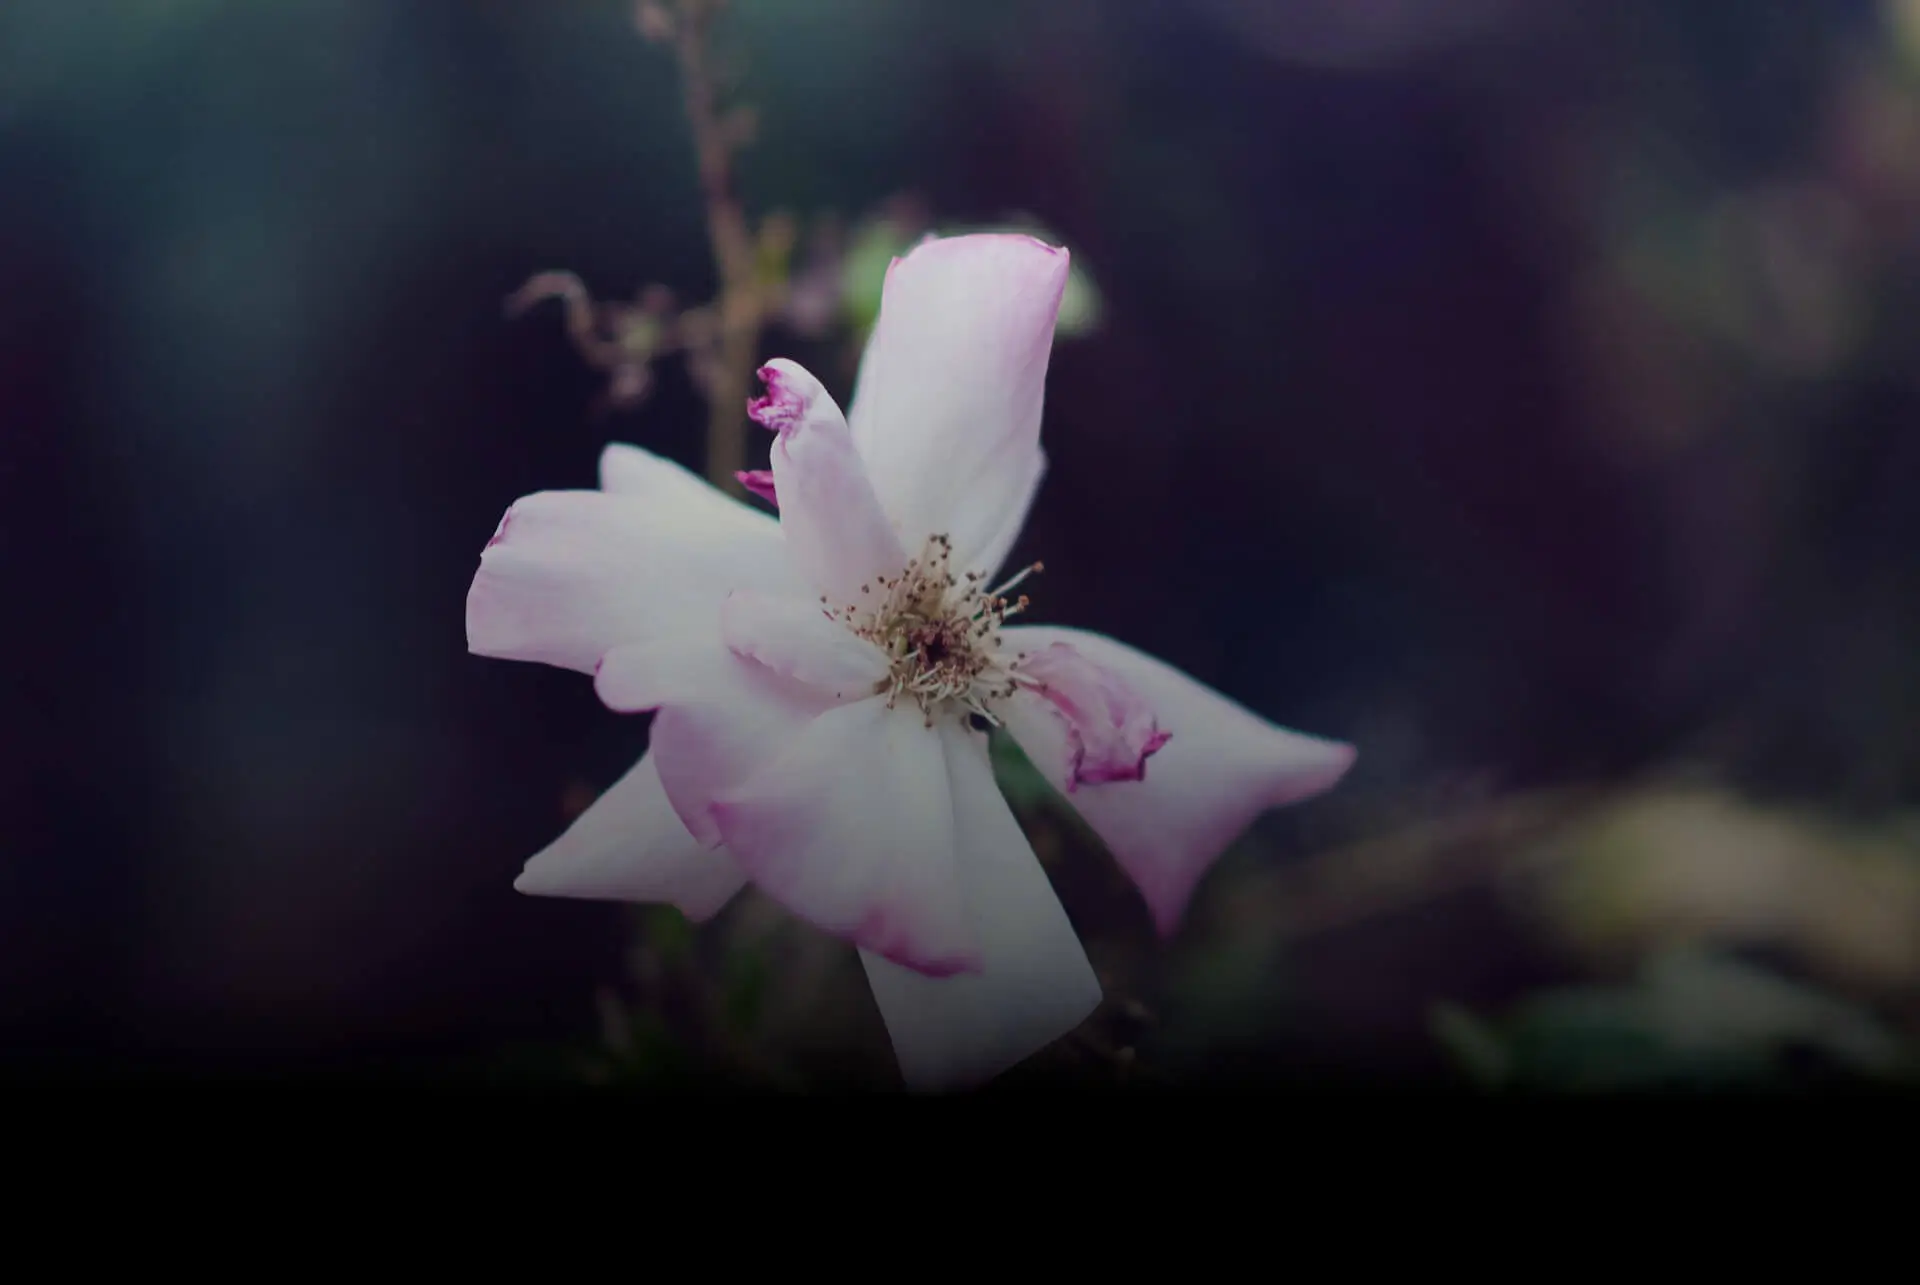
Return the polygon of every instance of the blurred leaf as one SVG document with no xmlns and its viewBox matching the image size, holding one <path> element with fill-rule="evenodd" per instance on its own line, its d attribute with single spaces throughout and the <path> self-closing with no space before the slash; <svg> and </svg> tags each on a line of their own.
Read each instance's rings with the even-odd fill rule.
<svg viewBox="0 0 1920 1285">
<path fill-rule="evenodd" d="M 897 224 L 885 218 L 866 221 L 854 230 L 844 251 L 841 268 L 842 313 L 850 328 L 863 337 L 877 320 L 885 279 L 892 260 L 910 247 L 910 236 Z"/>
<path fill-rule="evenodd" d="M 1300 1019 L 1294 982 L 1276 948 L 1269 941 L 1221 945 L 1210 938 L 1198 948 L 1184 951 L 1171 962 L 1158 999 L 1162 1018 L 1139 1039 L 1145 1055 L 1172 1074 L 1203 1076 L 1247 1050 L 1256 1050 L 1296 1026 Z"/>
<path fill-rule="evenodd" d="M 1901 989 L 1920 979 L 1920 868 L 1913 862 L 1909 837 L 1896 827 L 1841 825 L 1818 814 L 1757 807 L 1731 794 L 1711 789 L 1672 787 L 1637 791 L 1551 839 L 1537 851 L 1542 911 L 1568 942 L 1583 951 L 1618 958 L 1691 941 L 1770 946 L 1790 951 L 1821 974 L 1867 987 Z"/>
<path fill-rule="evenodd" d="M 1776 1051 L 1790 1045 L 1817 1047 L 1852 1069 L 1873 1075 L 1897 1073 L 1904 1058 L 1900 1040 L 1868 1014 L 1838 998 L 1721 955 L 1684 948 L 1656 956 L 1642 972 L 1651 1020 L 1676 1046 L 1711 1049 L 1758 1043 Z"/>
<path fill-rule="evenodd" d="M 1572 988 L 1527 1000 L 1505 1023 L 1492 1024 L 1456 1008 L 1444 1007 L 1434 1014 L 1434 1033 L 1465 1072 L 1485 1084 L 1492 1069 L 1505 1084 L 1566 1091 L 1688 1087 L 1787 1086 L 1806 1072 L 1809 1055 L 1818 1069 L 1840 1078 L 1880 1080 L 1912 1073 L 1912 1052 L 1869 1015 L 1837 999 L 1731 959 L 1696 950 L 1678 950 L 1650 959 L 1635 985 L 1618 988 Z"/>
<path fill-rule="evenodd" d="M 1635 995 L 1595 990 L 1562 992 L 1532 1001 L 1513 1024 L 1507 1046 L 1514 1071 L 1509 1082 L 1530 1087 L 1571 1091 L 1622 1090 L 1681 1086 L 1702 1081 L 1728 1083 L 1750 1078 L 1763 1066 L 1759 1050 L 1711 1052 L 1676 1048 L 1650 1023 Z"/>
<path fill-rule="evenodd" d="M 693 1074 L 693 1061 L 680 1041 L 672 1034 L 659 1016 L 650 1011 L 625 1007 L 621 1022 L 621 1042 L 610 1047 L 606 1057 L 598 1063 L 598 1072 L 590 1077 L 601 1083 L 637 1083 L 654 1084 L 683 1081 Z"/>
<path fill-rule="evenodd" d="M 723 1012 L 728 1023 L 743 1033 L 752 1030 L 764 1012 L 771 970 L 765 953 L 757 948 L 743 948 L 734 952 L 728 962 L 724 984 Z"/>
<path fill-rule="evenodd" d="M 763 286 L 781 287 L 789 280 L 798 233 L 797 225 L 791 216 L 781 212 L 774 212 L 763 220 L 754 244 L 754 279 Z"/>
<path fill-rule="evenodd" d="M 1505 1080 L 1510 1072 L 1510 1054 L 1499 1034 L 1484 1021 L 1457 1005 L 1440 1003 L 1433 1011 L 1431 1021 L 1435 1036 L 1470 1077 L 1482 1085 L 1493 1086 Z"/>
<path fill-rule="evenodd" d="M 685 956 L 693 946 L 694 926 L 678 908 L 668 905 L 648 906 L 642 913 L 642 941 L 654 950 L 664 962 L 671 962 Z"/>
<path fill-rule="evenodd" d="M 1884 6 L 1894 37 L 1896 51 L 1909 69 L 1920 71 L 1920 0 L 1884 0 Z"/>
<path fill-rule="evenodd" d="M 1061 338 L 1077 338 L 1091 333 L 1098 328 L 1104 314 L 1104 301 L 1090 274 L 1083 268 L 1081 260 L 1076 256 L 1071 267 L 1058 318 L 1056 333 Z"/>
<path fill-rule="evenodd" d="M 1058 828 L 1058 837 L 1105 854 L 1108 850 L 1105 843 L 1080 813 L 1044 776 L 1030 761 L 1011 736 L 996 730 L 990 737 L 990 757 L 997 781 L 1010 806 L 1018 816 L 1029 819 L 1044 816 Z"/>
<path fill-rule="evenodd" d="M 1010 735 L 997 731 L 990 735 L 990 758 L 996 777 L 1004 795 L 1016 812 L 1032 812 L 1053 807 L 1057 798 L 1057 793 L 1019 747 Z"/>
</svg>

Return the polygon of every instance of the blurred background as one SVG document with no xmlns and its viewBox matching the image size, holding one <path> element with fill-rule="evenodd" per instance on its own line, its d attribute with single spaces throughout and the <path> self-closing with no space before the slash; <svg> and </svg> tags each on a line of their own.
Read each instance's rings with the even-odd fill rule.
<svg viewBox="0 0 1920 1285">
<path fill-rule="evenodd" d="M 1017 554 L 1047 561 L 1035 615 L 1124 637 L 1282 724 L 1358 744 L 1359 765 L 1337 792 L 1266 819 L 1215 868 L 1177 940 L 1156 942 L 1137 894 L 1014 755 L 1002 772 L 1110 994 L 1088 1027 L 1013 1076 L 1161 1085 L 1272 1077 L 1562 1088 L 1882 1082 L 1912 1076 L 1920 1003 L 1920 0 L 1449 0 L 733 0 L 713 47 L 758 125 L 735 170 L 781 297 L 760 345 L 819 369 L 842 399 L 886 248 L 925 227 L 1032 226 L 1072 246 L 1081 276 L 1053 361 L 1044 434 L 1053 465 Z M 579 675 L 468 656 L 462 607 L 480 550 L 516 496 L 587 485 L 609 438 L 703 465 L 709 371 L 630 325 L 627 362 L 584 359 L 558 302 L 503 308 L 535 273 L 570 270 L 597 299 L 673 298 L 633 322 L 700 305 L 720 289 L 673 52 L 640 33 L 631 1 L 23 0 L 0 9 L 0 1037 L 8 1065 L 59 1070 L 321 1069 L 564 1079 L 735 1075 L 793 1083 L 891 1082 L 884 1035 L 851 958 L 747 897 L 714 924 L 512 892 L 519 867 L 634 761 L 646 727 L 606 712 Z"/>
</svg>

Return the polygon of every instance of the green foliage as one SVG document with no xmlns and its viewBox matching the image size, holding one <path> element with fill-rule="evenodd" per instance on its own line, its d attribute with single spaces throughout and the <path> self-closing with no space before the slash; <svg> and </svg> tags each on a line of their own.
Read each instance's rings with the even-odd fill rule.
<svg viewBox="0 0 1920 1285">
<path fill-rule="evenodd" d="M 898 225 L 886 220 L 870 220 L 856 229 L 846 247 L 841 266 L 841 295 L 843 316 L 850 327 L 863 338 L 877 320 L 885 278 L 892 259 L 909 249 L 909 241 Z"/>
<path fill-rule="evenodd" d="M 726 968 L 722 1004 L 725 1020 L 738 1032 L 744 1034 L 751 1031 L 758 1023 L 765 1007 L 771 970 L 766 954 L 761 949 L 742 947 L 729 956 Z"/>
<path fill-rule="evenodd" d="M 1432 1016 L 1433 1031 L 1465 1075 L 1483 1086 L 1567 1092 L 1686 1088 L 1790 1088 L 1816 1071 L 1826 1081 L 1869 1083 L 1908 1079 L 1915 1071 L 1914 1051 L 1869 1014 L 1831 996 L 1722 956 L 1688 948 L 1654 957 L 1632 986 L 1551 991 L 1526 1002 L 1504 1020 L 1490 1022 L 1453 1005 L 1438 1005 Z"/>
<path fill-rule="evenodd" d="M 997 731 L 990 736 L 990 757 L 996 778 L 1005 797 L 1017 813 L 1028 814 L 1054 808 L 1060 803 L 1058 793 L 1031 762 L 1010 735 Z"/>
<path fill-rule="evenodd" d="M 642 943 L 654 952 L 661 962 L 670 964 L 684 958 L 692 948 L 695 928 L 682 912 L 670 905 L 646 906 L 640 913 Z"/>
<path fill-rule="evenodd" d="M 684 1083 L 698 1073 L 694 1059 L 657 1014 L 633 1007 L 609 994 L 600 998 L 603 1041 L 603 1051 L 586 1066 L 588 1080 L 611 1085 L 634 1084 L 655 1085 Z"/>
<path fill-rule="evenodd" d="M 1026 818 L 1044 817 L 1071 836 L 1075 842 L 1102 852 L 1106 851 L 1105 843 L 1072 805 L 1029 760 L 1011 736 L 997 730 L 990 737 L 990 759 L 1000 788 L 1016 815 Z"/>
</svg>

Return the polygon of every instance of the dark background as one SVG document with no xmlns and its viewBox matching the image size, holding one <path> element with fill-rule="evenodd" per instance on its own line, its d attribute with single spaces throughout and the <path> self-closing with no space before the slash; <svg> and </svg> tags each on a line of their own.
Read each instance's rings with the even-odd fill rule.
<svg viewBox="0 0 1920 1285">
<path fill-rule="evenodd" d="M 1453 5 L 1236 0 L 739 0 L 725 33 L 764 125 L 740 172 L 750 207 L 855 216 L 904 191 L 959 222 L 1028 213 L 1069 239 L 1105 297 L 1100 331 L 1056 348 L 1044 431 L 1053 466 L 1021 548 L 1047 560 L 1041 617 L 1115 633 L 1283 723 L 1361 746 L 1351 781 L 1270 832 L 1280 865 L 1327 844 L 1393 836 L 1462 791 L 1485 803 L 1562 786 L 1624 790 L 1677 764 L 1751 804 L 1884 831 L 1909 859 L 1920 764 L 1920 437 L 1920 5 L 1478 0 Z M 426 1065 L 593 1037 L 592 991 L 619 972 L 630 921 L 619 908 L 521 898 L 511 880 L 564 823 L 564 799 L 611 783 L 645 741 L 573 675 L 467 656 L 462 605 L 481 547 L 514 497 L 590 484 L 602 443 L 630 439 L 698 466 L 704 410 L 675 363 L 639 412 L 595 419 L 602 384 L 548 313 L 507 322 L 501 301 L 535 270 L 566 266 L 610 297 L 656 280 L 697 301 L 715 287 L 672 59 L 635 35 L 625 3 L 23 0 L 0 13 L 0 1033 L 10 1061 L 136 1065 Z M 1580 971 L 1436 905 L 1317 958 L 1321 1041 L 1354 1067 L 1426 1043 L 1435 965 L 1499 1003 Z M 775 332 L 768 347 L 828 366 L 822 346 Z"/>
</svg>

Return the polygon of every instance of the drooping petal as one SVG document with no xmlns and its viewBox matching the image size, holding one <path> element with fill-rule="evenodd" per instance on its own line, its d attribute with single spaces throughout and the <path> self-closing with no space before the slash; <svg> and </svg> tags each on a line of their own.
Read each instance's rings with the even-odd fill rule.
<svg viewBox="0 0 1920 1285">
<path fill-rule="evenodd" d="M 979 234 L 925 241 L 894 263 L 887 276 L 879 318 L 863 356 L 850 418 L 854 438 L 880 500 L 907 548 L 916 549 L 931 532 L 954 536 L 955 565 L 980 571 L 990 542 L 1011 522 L 1016 535 L 1031 499 L 1047 371 L 1055 324 L 1068 277 L 1068 252 L 1023 235 Z"/>
<path fill-rule="evenodd" d="M 1041 686 L 1027 690 L 1049 706 L 1064 728 L 1067 740 L 1066 790 L 1071 794 L 1082 785 L 1144 780 L 1148 758 L 1164 747 L 1171 735 L 1159 727 L 1153 708 L 1136 689 L 1112 669 L 1094 662 L 1068 643 L 1056 642 L 1028 653 L 1015 670 Z"/>
<path fill-rule="evenodd" d="M 1160 728 L 1172 737 L 1151 759 L 1144 780 L 1080 786 L 1069 798 L 1141 890 L 1160 932 L 1174 931 L 1196 885 L 1209 866 L 1261 812 L 1322 793 L 1338 782 L 1356 757 L 1352 746 L 1287 730 L 1261 718 L 1157 659 L 1101 635 L 1054 627 L 1016 627 L 1004 631 L 1005 646 L 1030 656 L 1055 643 L 1066 643 L 1096 664 L 1112 669 L 1154 712 Z M 1073 756 L 1066 725 L 1046 700 L 1024 692 L 1000 707 L 1009 730 L 1035 765 L 1059 789 L 1066 791 Z"/>
<path fill-rule="evenodd" d="M 678 819 L 663 790 L 651 752 L 589 807 L 555 842 L 529 860 L 514 886 L 527 895 L 672 904 L 695 921 L 709 919 L 745 884 L 745 876 L 726 852 L 709 850 L 696 841 Z"/>
<path fill-rule="evenodd" d="M 810 604 L 796 599 L 743 592 L 731 595 L 722 607 L 721 628 L 726 645 L 735 655 L 752 660 L 841 701 L 870 697 L 889 674 L 889 661 L 876 645 L 854 634 L 846 625 L 829 618 L 817 603 Z"/>
<path fill-rule="evenodd" d="M 884 698 L 876 697 L 832 709 L 812 721 L 790 745 L 743 784 L 721 793 L 710 807 L 726 846 L 756 885 L 796 914 L 823 929 L 905 967 L 936 977 L 978 970 L 981 961 L 979 938 L 957 871 L 955 814 L 940 740 L 914 708 L 888 709 Z"/>
<path fill-rule="evenodd" d="M 736 587 L 781 593 L 794 583 L 776 523 L 745 523 L 715 515 L 699 518 L 700 505 L 656 510 L 628 495 L 589 491 L 530 494 L 510 507 L 485 551 L 468 596 L 466 616 L 470 650 L 479 655 L 544 663 L 590 673 L 601 656 L 613 648 L 676 633 L 689 618 L 713 618 L 726 594 Z"/>
<path fill-rule="evenodd" d="M 606 656 L 596 675 L 596 690 L 608 707 L 624 712 L 658 711 L 649 731 L 651 748 L 667 798 L 686 829 L 708 848 L 720 845 L 721 835 L 708 810 L 716 794 L 745 780 L 793 741 L 814 717 L 837 702 L 834 697 L 727 650 L 715 631 L 714 636 L 688 635 L 657 644 L 617 649 Z"/>
<path fill-rule="evenodd" d="M 981 972 L 936 980 L 863 950 L 860 955 L 908 1087 L 922 1092 L 966 1088 L 996 1076 L 1076 1028 L 1099 1004 L 1102 992 L 1083 948 L 1052 887 L 993 778 L 982 737 L 951 723 L 941 728 L 958 841 L 957 859 L 963 888 L 981 934 Z"/>
<path fill-rule="evenodd" d="M 768 391 L 748 406 L 754 420 L 777 434 L 770 455 L 781 512 L 779 524 L 795 568 L 837 607 L 856 602 L 861 585 L 901 571 L 907 556 L 879 504 L 838 406 L 816 379 L 795 363 L 779 358 L 759 370 Z"/>
</svg>

